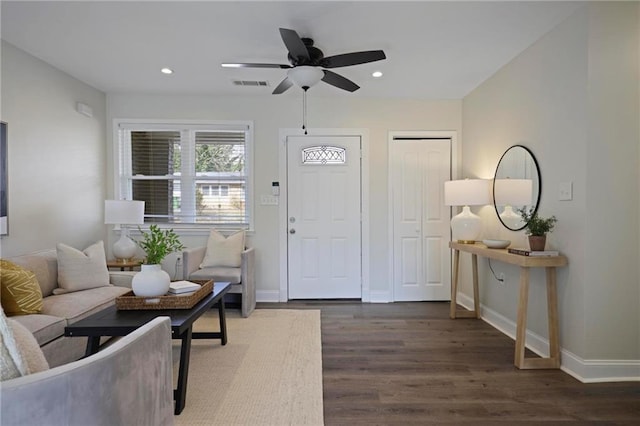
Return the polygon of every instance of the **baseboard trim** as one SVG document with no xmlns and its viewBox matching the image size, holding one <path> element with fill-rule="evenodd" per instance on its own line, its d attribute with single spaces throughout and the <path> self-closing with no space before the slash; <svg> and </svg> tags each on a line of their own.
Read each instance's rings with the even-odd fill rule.
<svg viewBox="0 0 640 426">
<path fill-rule="evenodd" d="M 567 350 L 561 348 L 561 370 L 584 383 L 640 381 L 640 360 L 586 360 Z M 516 322 L 481 304 L 480 308 L 481 318 L 486 322 L 515 341 L 516 329 Z M 549 343 L 547 338 L 527 330 L 526 335 L 526 347 L 540 356 L 548 356 L 549 350 Z M 457 300 L 460 305 L 471 310 L 473 306 L 473 300 L 468 296 L 462 293 L 458 293 Z"/>
</svg>

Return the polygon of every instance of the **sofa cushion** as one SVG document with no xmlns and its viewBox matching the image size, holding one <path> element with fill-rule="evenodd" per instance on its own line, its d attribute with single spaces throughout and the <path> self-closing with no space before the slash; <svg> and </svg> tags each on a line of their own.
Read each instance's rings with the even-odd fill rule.
<svg viewBox="0 0 640 426">
<path fill-rule="evenodd" d="M 64 334 L 64 329 L 67 324 L 66 319 L 60 317 L 42 314 L 35 314 L 33 315 L 24 315 L 13 317 L 13 319 L 21 324 L 31 332 L 41 347 L 61 336 Z"/>
<path fill-rule="evenodd" d="M 40 312 L 42 308 L 42 293 L 35 275 L 33 272 L 27 270 L 20 266 L 6 260 L 1 260 L 0 265 L 0 297 L 2 306 L 7 316 L 18 315 L 31 314 Z"/>
<path fill-rule="evenodd" d="M 204 280 L 213 279 L 214 282 L 229 282 L 233 284 L 241 283 L 241 268 L 221 267 L 210 267 L 197 270 L 190 275 L 188 279 L 199 280 Z"/>
<path fill-rule="evenodd" d="M 199 268 L 224 267 L 228 267 L 237 268 L 241 266 L 241 253 L 244 249 L 245 245 L 245 231 L 239 231 L 226 238 L 216 230 L 211 229 L 207 244 L 204 258 Z"/>
<path fill-rule="evenodd" d="M 44 299 L 42 313 L 67 319 L 68 325 L 77 321 L 101 310 L 111 305 L 115 304 L 115 298 L 130 291 L 129 287 L 127 288 L 109 285 L 104 287 L 99 287 L 82 291 L 71 292 L 66 294 L 54 295 Z"/>
<path fill-rule="evenodd" d="M 53 249 L 43 251 L 25 255 L 13 257 L 8 260 L 23 267 L 27 270 L 31 271 L 35 274 L 43 296 L 46 297 L 52 294 L 54 290 L 58 285 L 57 269 L 58 271 L 56 251 Z"/>
<path fill-rule="evenodd" d="M 58 261 L 58 282 L 59 288 L 53 290 L 54 295 L 61 294 L 105 286 L 109 286 L 109 273 L 107 268 L 103 240 L 98 242 L 81 251 L 61 243 L 56 246 Z"/>
</svg>

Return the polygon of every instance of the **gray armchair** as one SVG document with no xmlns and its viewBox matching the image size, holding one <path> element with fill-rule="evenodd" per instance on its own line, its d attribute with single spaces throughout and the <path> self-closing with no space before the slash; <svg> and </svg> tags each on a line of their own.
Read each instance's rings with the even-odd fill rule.
<svg viewBox="0 0 640 426">
<path fill-rule="evenodd" d="M 174 424 L 171 331 L 170 318 L 158 317 L 99 352 L 86 358 L 47 370 L 6 381 L 0 382 L 0 424 L 4 426 L 17 425 L 105 425 L 170 425 Z"/>
<path fill-rule="evenodd" d="M 255 252 L 254 248 L 246 248 L 241 254 L 241 267 L 237 268 L 231 267 L 222 267 L 200 268 L 200 265 L 205 257 L 206 247 L 199 247 L 195 248 L 189 248 L 183 251 L 183 279 L 188 280 L 204 280 L 213 279 L 214 282 L 230 282 L 232 286 L 229 292 L 241 294 L 241 312 L 243 317 L 247 317 L 255 310 L 256 300 L 255 273 Z"/>
</svg>

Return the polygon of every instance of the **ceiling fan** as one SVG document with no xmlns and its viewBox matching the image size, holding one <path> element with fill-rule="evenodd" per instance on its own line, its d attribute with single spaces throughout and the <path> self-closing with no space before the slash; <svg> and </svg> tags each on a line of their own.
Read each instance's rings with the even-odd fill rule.
<svg viewBox="0 0 640 426">
<path fill-rule="evenodd" d="M 280 34 L 288 52 L 289 64 L 239 63 L 222 63 L 223 67 L 273 68 L 288 69 L 287 75 L 274 90 L 272 94 L 281 94 L 290 88 L 294 83 L 298 85 L 305 91 L 321 80 L 326 83 L 347 91 L 353 92 L 359 89 L 358 85 L 352 81 L 336 73 L 326 69 L 338 68 L 372 62 L 386 59 L 385 52 L 378 50 L 355 52 L 325 57 L 322 51 L 314 46 L 314 40 L 310 38 L 301 38 L 295 30 L 280 28 Z"/>
</svg>

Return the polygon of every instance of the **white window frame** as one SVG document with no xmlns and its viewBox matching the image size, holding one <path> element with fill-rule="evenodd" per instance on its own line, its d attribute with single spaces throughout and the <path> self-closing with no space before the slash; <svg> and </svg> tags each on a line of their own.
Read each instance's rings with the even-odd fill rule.
<svg viewBox="0 0 640 426">
<path fill-rule="evenodd" d="M 175 120 L 145 119 L 121 119 L 115 118 L 113 122 L 113 159 L 114 199 L 132 199 L 131 187 L 128 182 L 131 176 L 131 165 L 130 150 L 123 149 L 120 137 L 120 130 L 152 131 L 193 130 L 236 130 L 245 131 L 245 207 L 247 219 L 247 225 L 243 226 L 236 224 L 216 224 L 217 228 L 232 230 L 242 229 L 253 231 L 254 225 L 253 176 L 254 165 L 253 156 L 254 125 L 252 121 Z M 185 230 L 194 230 L 197 234 L 200 229 L 207 232 L 212 227 L 212 223 L 159 223 L 159 227 L 168 227 Z M 195 160 L 194 155 L 185 156 L 185 150 L 183 150 L 182 166 L 191 170 L 191 163 Z M 193 175 L 182 176 L 180 180 L 183 184 L 196 181 L 195 168 L 193 168 Z M 185 197 L 195 197 L 195 192 L 191 194 L 182 192 L 181 196 L 184 204 Z M 195 145 L 188 151 L 195 151 Z"/>
</svg>

